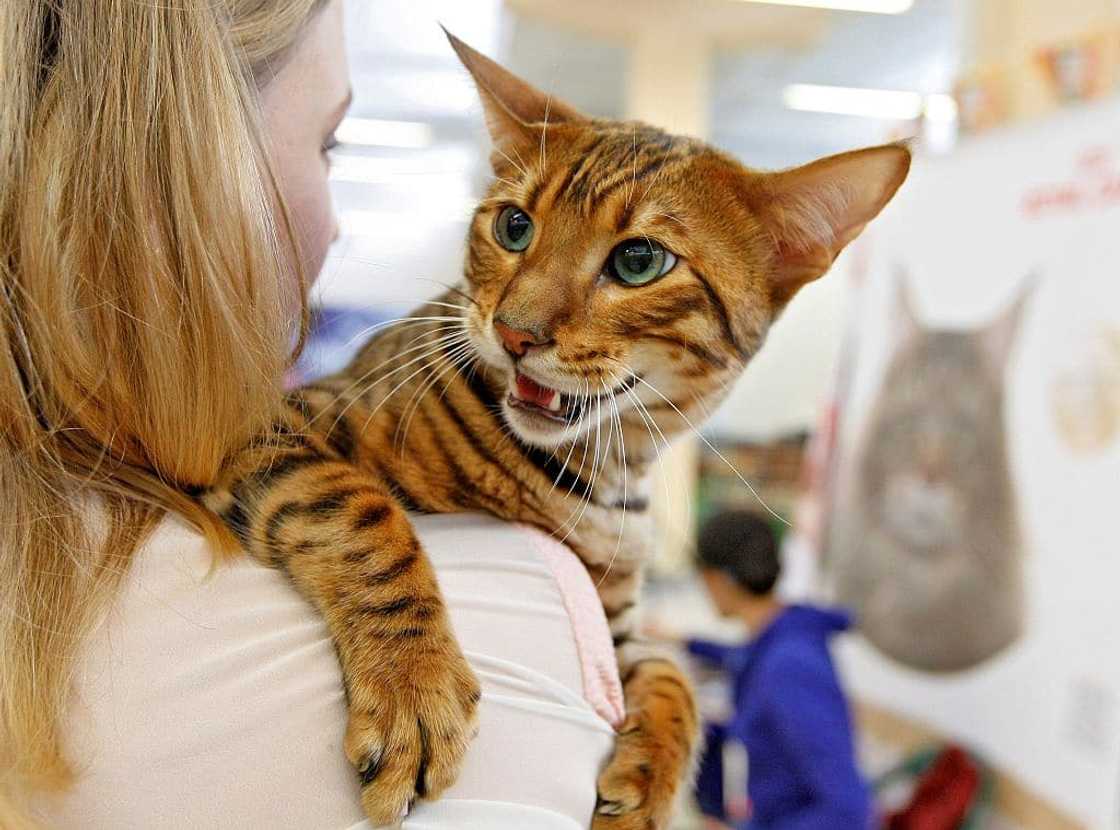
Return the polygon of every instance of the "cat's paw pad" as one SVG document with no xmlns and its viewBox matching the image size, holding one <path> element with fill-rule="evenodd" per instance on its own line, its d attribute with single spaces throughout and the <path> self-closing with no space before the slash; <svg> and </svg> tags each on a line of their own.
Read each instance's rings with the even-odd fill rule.
<svg viewBox="0 0 1120 830">
<path fill-rule="evenodd" d="M 358 771 L 361 780 L 363 808 L 374 825 L 391 824 L 400 818 L 417 798 L 437 798 L 458 776 L 466 750 L 477 731 L 477 708 L 480 697 L 479 684 L 461 656 L 432 677 L 429 671 L 401 683 L 382 679 L 373 695 L 358 692 L 351 686 L 351 712 L 344 744 L 346 755 Z"/>
</svg>

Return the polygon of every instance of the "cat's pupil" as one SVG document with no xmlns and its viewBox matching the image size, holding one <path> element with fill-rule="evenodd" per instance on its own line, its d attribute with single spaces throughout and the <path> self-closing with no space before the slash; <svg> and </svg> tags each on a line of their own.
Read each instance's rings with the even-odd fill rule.
<svg viewBox="0 0 1120 830">
<path fill-rule="evenodd" d="M 510 241 L 517 242 L 521 240 L 529 230 L 531 223 L 527 215 L 520 211 L 513 211 L 508 217 L 506 223 L 506 233 Z"/>
<path fill-rule="evenodd" d="M 637 240 L 626 244 L 619 253 L 622 267 L 627 271 L 633 274 L 642 274 L 653 264 L 654 254 L 650 244 L 642 240 Z"/>
</svg>

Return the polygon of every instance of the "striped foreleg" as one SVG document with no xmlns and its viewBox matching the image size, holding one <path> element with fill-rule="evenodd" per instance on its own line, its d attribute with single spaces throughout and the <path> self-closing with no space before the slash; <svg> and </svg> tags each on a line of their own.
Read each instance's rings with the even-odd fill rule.
<svg viewBox="0 0 1120 830">
<path fill-rule="evenodd" d="M 248 453 L 239 476 L 235 466 L 222 486 L 203 497 L 237 535 L 252 557 L 287 574 L 298 591 L 316 607 L 327 623 L 339 656 L 350 714 L 343 748 L 361 777 L 363 807 L 375 825 L 393 823 L 415 798 L 435 798 L 456 779 L 464 753 L 475 731 L 479 686 L 454 638 L 432 567 L 419 546 L 406 513 L 377 478 L 305 445 L 284 450 L 265 460 L 259 451 Z"/>
<path fill-rule="evenodd" d="M 668 827 L 678 795 L 689 782 L 699 738 L 699 720 L 691 685 L 682 669 L 659 647 L 635 637 L 636 602 L 641 580 L 640 566 L 617 566 L 602 574 L 591 573 L 598 585 L 616 646 L 626 703 L 626 716 L 618 734 L 613 756 L 598 779 L 598 802 L 592 830 L 661 830 Z"/>
</svg>

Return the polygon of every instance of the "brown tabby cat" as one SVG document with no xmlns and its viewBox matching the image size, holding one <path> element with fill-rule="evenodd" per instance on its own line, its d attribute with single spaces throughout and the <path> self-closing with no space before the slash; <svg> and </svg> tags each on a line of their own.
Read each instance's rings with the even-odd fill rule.
<svg viewBox="0 0 1120 830">
<path fill-rule="evenodd" d="M 664 437 L 679 433 L 722 395 L 761 344 L 769 323 L 801 286 L 818 276 L 889 200 L 908 173 L 910 153 L 894 145 L 840 155 L 783 173 L 760 174 L 696 140 L 671 136 L 644 124 L 593 120 L 532 88 L 452 36 L 451 43 L 477 83 L 492 137 L 495 180 L 472 218 L 464 283 L 370 343 L 344 372 L 293 393 L 291 416 L 232 462 L 222 488 L 206 495 L 257 560 L 283 570 L 324 615 L 337 645 L 351 712 L 344 748 L 362 775 L 364 807 L 374 822 L 389 822 L 414 798 L 434 798 L 454 780 L 474 727 L 479 688 L 454 639 L 432 569 L 418 545 L 406 511 L 448 512 L 478 510 L 559 532 L 580 556 L 599 588 L 618 648 L 628 710 L 612 759 L 601 775 L 595 828 L 664 828 L 689 765 L 699 726 L 689 687 L 678 667 L 630 639 L 642 567 L 650 546 L 646 477 Z"/>
</svg>

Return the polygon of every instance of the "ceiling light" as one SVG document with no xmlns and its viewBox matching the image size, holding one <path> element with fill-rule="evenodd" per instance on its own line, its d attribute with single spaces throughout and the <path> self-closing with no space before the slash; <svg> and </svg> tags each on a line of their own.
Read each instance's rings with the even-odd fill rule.
<svg viewBox="0 0 1120 830">
<path fill-rule="evenodd" d="M 913 0 L 743 0 L 747 2 L 763 3 L 774 5 L 795 6 L 844 11 L 889 14 L 897 14 L 906 12 L 913 6 Z"/>
<path fill-rule="evenodd" d="M 334 133 L 340 144 L 366 146 L 382 146 L 408 148 L 423 148 L 432 144 L 432 130 L 428 124 L 417 122 L 396 121 L 362 118 L 345 118 Z"/>
<path fill-rule="evenodd" d="M 892 120 L 912 120 L 921 116 L 926 106 L 925 96 L 917 92 L 800 84 L 793 84 L 784 89 L 784 99 L 787 106 L 795 110 L 859 116 Z M 936 105 L 943 107 L 943 101 Z"/>
</svg>

